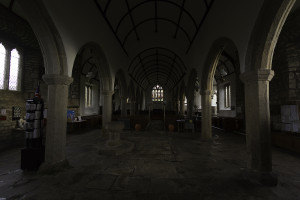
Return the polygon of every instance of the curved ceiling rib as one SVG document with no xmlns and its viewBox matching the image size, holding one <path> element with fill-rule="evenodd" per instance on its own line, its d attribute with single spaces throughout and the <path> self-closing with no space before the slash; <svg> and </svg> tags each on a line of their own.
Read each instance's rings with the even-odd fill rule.
<svg viewBox="0 0 300 200">
<path fill-rule="evenodd" d="M 157 71 L 158 70 L 149 70 L 145 72 L 148 74 L 141 74 L 136 77 L 140 77 L 138 78 L 136 79 L 138 80 L 143 80 L 141 79 L 149 77 L 151 74 L 157 73 Z M 167 77 L 169 76 L 169 72 L 168 70 L 164 70 L 160 69 L 158 72 L 160 73 L 160 72 L 164 73 L 168 75 Z M 175 79 L 179 79 L 180 76 L 176 76 Z"/>
<path fill-rule="evenodd" d="M 184 6 L 178 4 L 174 2 L 167 0 L 146 0 L 148 1 L 141 2 L 138 4 L 129 9 L 127 13 L 123 15 L 119 21 L 115 31 L 117 33 L 120 26 L 124 19 L 129 15 L 131 14 L 134 9 L 136 9 L 144 4 L 149 3 L 155 2 L 153 3 L 160 1 L 158 2 L 163 2 L 168 3 L 179 8 L 180 10 L 181 8 L 181 12 L 182 12 L 188 15 L 188 16 L 193 23 L 195 27 L 197 27 L 197 23 L 195 19 L 193 17 L 184 7 Z"/>
<path fill-rule="evenodd" d="M 137 55 L 140 55 L 145 54 L 147 52 L 153 50 L 157 50 L 164 51 L 168 52 L 168 53 L 173 55 L 177 57 L 176 58 L 184 68 L 183 69 L 185 72 L 187 69 L 187 68 L 184 64 L 183 60 L 173 51 L 169 49 L 162 47 L 151 47 L 153 48 L 149 48 L 142 51 Z M 129 66 L 128 71 L 130 71 L 130 69 L 132 66 L 135 60 L 135 57 L 131 62 Z M 165 54 L 160 54 L 160 55 L 165 57 L 169 58 L 171 57 Z M 152 54 L 150 55 L 156 55 L 156 53 Z M 148 57 L 146 56 L 142 57 L 144 58 Z"/>
<path fill-rule="evenodd" d="M 181 73 L 181 71 L 179 71 L 177 67 L 174 67 L 174 64 L 163 60 L 158 60 L 158 64 L 161 66 L 164 66 L 171 69 L 168 70 L 171 70 L 175 68 L 176 69 L 176 73 Z M 143 64 L 143 68 L 157 66 L 156 60 L 151 60 L 147 62 L 144 62 Z M 142 70 L 145 71 L 141 68 L 135 68 L 133 69 L 137 69 L 132 72 L 133 73 L 137 74 L 140 73 Z"/>
<path fill-rule="evenodd" d="M 140 35 L 147 34 L 150 32 L 144 32 L 140 30 L 137 33 L 137 28 L 143 24 L 151 21 L 155 21 L 154 31 L 153 34 L 159 31 L 158 28 L 158 22 L 162 21 L 170 23 L 175 26 L 174 33 L 171 37 L 180 41 L 185 37 L 187 38 L 187 48 L 186 53 L 188 53 L 191 47 L 211 8 L 213 4 L 214 0 L 189 0 L 188 4 L 186 0 L 182 0 L 180 2 L 169 0 L 155 0 L 131 1 L 127 0 L 123 1 L 103 0 L 94 0 L 95 4 L 107 23 L 109 27 L 115 36 L 121 47 L 128 56 L 127 50 L 132 46 L 130 45 L 125 45 L 128 41 L 128 37 L 134 32 L 136 36 L 136 41 L 141 42 Z M 178 30 L 182 31 L 184 36 L 177 37 Z M 170 35 L 169 30 L 159 30 L 169 35 Z"/>
<path fill-rule="evenodd" d="M 152 18 L 146 19 L 140 22 L 131 29 L 130 30 L 126 35 L 123 40 L 122 45 L 125 46 L 125 44 L 128 38 L 132 32 L 136 30 L 139 26 L 147 22 L 152 21 L 164 21 L 169 22 L 173 24 L 181 30 L 185 35 L 190 45 L 191 43 L 191 38 L 187 32 L 183 27 L 179 25 L 175 22 L 169 19 L 165 18 L 161 18 L 157 17 L 158 18 Z"/>
<path fill-rule="evenodd" d="M 145 50 L 141 52 L 136 56 L 132 60 L 128 68 L 128 72 L 133 79 L 143 88 L 146 89 L 152 87 L 157 84 L 158 84 L 168 89 L 174 88 L 179 81 L 183 78 L 187 69 L 186 67 L 178 55 L 174 52 L 168 49 L 160 47 L 154 47 Z"/>
</svg>

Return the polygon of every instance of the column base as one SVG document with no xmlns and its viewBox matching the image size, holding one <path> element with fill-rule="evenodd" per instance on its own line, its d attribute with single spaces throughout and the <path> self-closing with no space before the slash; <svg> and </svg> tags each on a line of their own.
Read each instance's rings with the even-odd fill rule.
<svg viewBox="0 0 300 200">
<path fill-rule="evenodd" d="M 66 160 L 65 160 L 52 164 L 44 162 L 40 167 L 38 171 L 39 174 L 54 174 L 67 169 L 69 169 L 72 167 L 68 164 L 70 163 Z"/>
<path fill-rule="evenodd" d="M 273 172 L 261 172 L 253 170 L 247 169 L 244 172 L 245 177 L 248 181 L 261 184 L 267 186 L 273 187 L 277 186 L 278 182 L 278 175 Z"/>
</svg>

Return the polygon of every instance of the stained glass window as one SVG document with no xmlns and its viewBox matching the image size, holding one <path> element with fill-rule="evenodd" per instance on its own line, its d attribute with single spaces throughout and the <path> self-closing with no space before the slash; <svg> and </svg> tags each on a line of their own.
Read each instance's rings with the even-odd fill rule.
<svg viewBox="0 0 300 200">
<path fill-rule="evenodd" d="M 4 85 L 5 71 L 5 64 L 6 50 L 4 46 L 0 43 L 0 89 L 4 89 Z"/>
<path fill-rule="evenodd" d="M 9 90 L 18 90 L 19 74 L 19 66 L 20 56 L 17 50 L 15 49 L 14 48 L 11 52 L 10 65 L 9 84 Z"/>
<path fill-rule="evenodd" d="M 152 101 L 163 101 L 163 96 L 164 96 L 163 92 L 163 88 L 161 86 L 157 85 L 153 87 L 152 92 Z"/>
</svg>

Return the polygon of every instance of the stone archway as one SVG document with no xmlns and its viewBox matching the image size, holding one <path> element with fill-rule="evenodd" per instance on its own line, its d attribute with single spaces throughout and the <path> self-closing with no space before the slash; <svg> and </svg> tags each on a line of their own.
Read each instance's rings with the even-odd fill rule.
<svg viewBox="0 0 300 200">
<path fill-rule="evenodd" d="M 248 72 L 259 69 L 271 69 L 273 57 L 274 50 L 276 45 L 283 26 L 296 0 L 269 0 L 265 1 L 257 19 L 253 30 L 251 36 L 248 46 L 247 51 L 245 62 L 245 72 Z"/>
<path fill-rule="evenodd" d="M 67 59 L 63 43 L 59 33 L 54 24 L 46 9 L 41 1 L 33 0 L 29 0 L 25 2 L 21 1 L 16 2 L 22 9 L 26 17 L 26 18 L 34 32 L 38 40 L 43 56 L 45 68 L 45 74 L 56 74 L 68 76 Z"/>
<path fill-rule="evenodd" d="M 43 77 L 44 81 L 48 84 L 48 103 L 47 120 L 46 133 L 45 156 L 45 160 L 44 169 L 55 164 L 65 163 L 66 126 L 67 118 L 66 114 L 67 110 L 68 92 L 68 85 L 73 81 L 68 75 L 67 58 L 62 40 L 50 16 L 41 1 L 33 0 L 21 1 L 15 2 L 20 6 L 36 36 L 43 55 L 45 70 L 45 74 Z"/>
<path fill-rule="evenodd" d="M 241 78 L 245 84 L 245 109 L 247 142 L 248 160 L 248 168 L 259 173 L 260 180 L 265 184 L 272 185 L 277 185 L 277 178 L 272 172 L 272 160 L 271 145 L 270 122 L 269 93 L 269 83 L 274 75 L 274 71 L 271 70 L 274 50 L 283 26 L 296 0 L 269 0 L 264 2 L 263 6 L 259 14 L 248 45 L 245 63 L 245 73 L 241 74 Z"/>
<path fill-rule="evenodd" d="M 211 139 L 212 137 L 212 119 L 211 121 L 212 116 L 211 105 L 213 85 L 214 78 L 217 67 L 222 54 L 229 50 L 238 52 L 236 46 L 230 39 L 226 38 L 220 38 L 213 43 L 211 47 L 205 62 L 205 67 L 203 70 L 201 80 L 201 93 L 202 115 L 202 138 L 205 139 Z M 237 68 L 239 68 L 238 55 L 234 55 L 233 63 L 237 64 Z"/>
<path fill-rule="evenodd" d="M 90 68 L 95 68 L 95 70 L 87 70 L 92 73 L 91 76 L 97 76 L 96 79 L 98 79 L 100 83 L 99 87 L 100 93 L 101 104 L 103 109 L 102 112 L 102 124 L 105 128 L 105 124 L 111 121 L 112 113 L 112 104 L 113 86 L 111 74 L 108 62 L 104 53 L 101 47 L 97 43 L 93 42 L 89 42 L 81 47 L 78 52 L 74 62 L 74 67 L 79 66 L 83 69 L 85 65 L 90 65 Z"/>
</svg>

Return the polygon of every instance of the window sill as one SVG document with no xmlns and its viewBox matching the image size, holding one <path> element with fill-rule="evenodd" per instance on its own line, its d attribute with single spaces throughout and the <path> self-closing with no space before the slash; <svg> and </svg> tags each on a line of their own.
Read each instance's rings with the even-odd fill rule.
<svg viewBox="0 0 300 200">
<path fill-rule="evenodd" d="M 232 109 L 230 108 L 223 108 L 219 110 L 226 111 L 232 111 Z"/>
<path fill-rule="evenodd" d="M 17 90 L 12 90 L 4 89 L 0 89 L 0 92 L 9 92 L 16 93 L 20 93 L 23 91 Z"/>
</svg>

